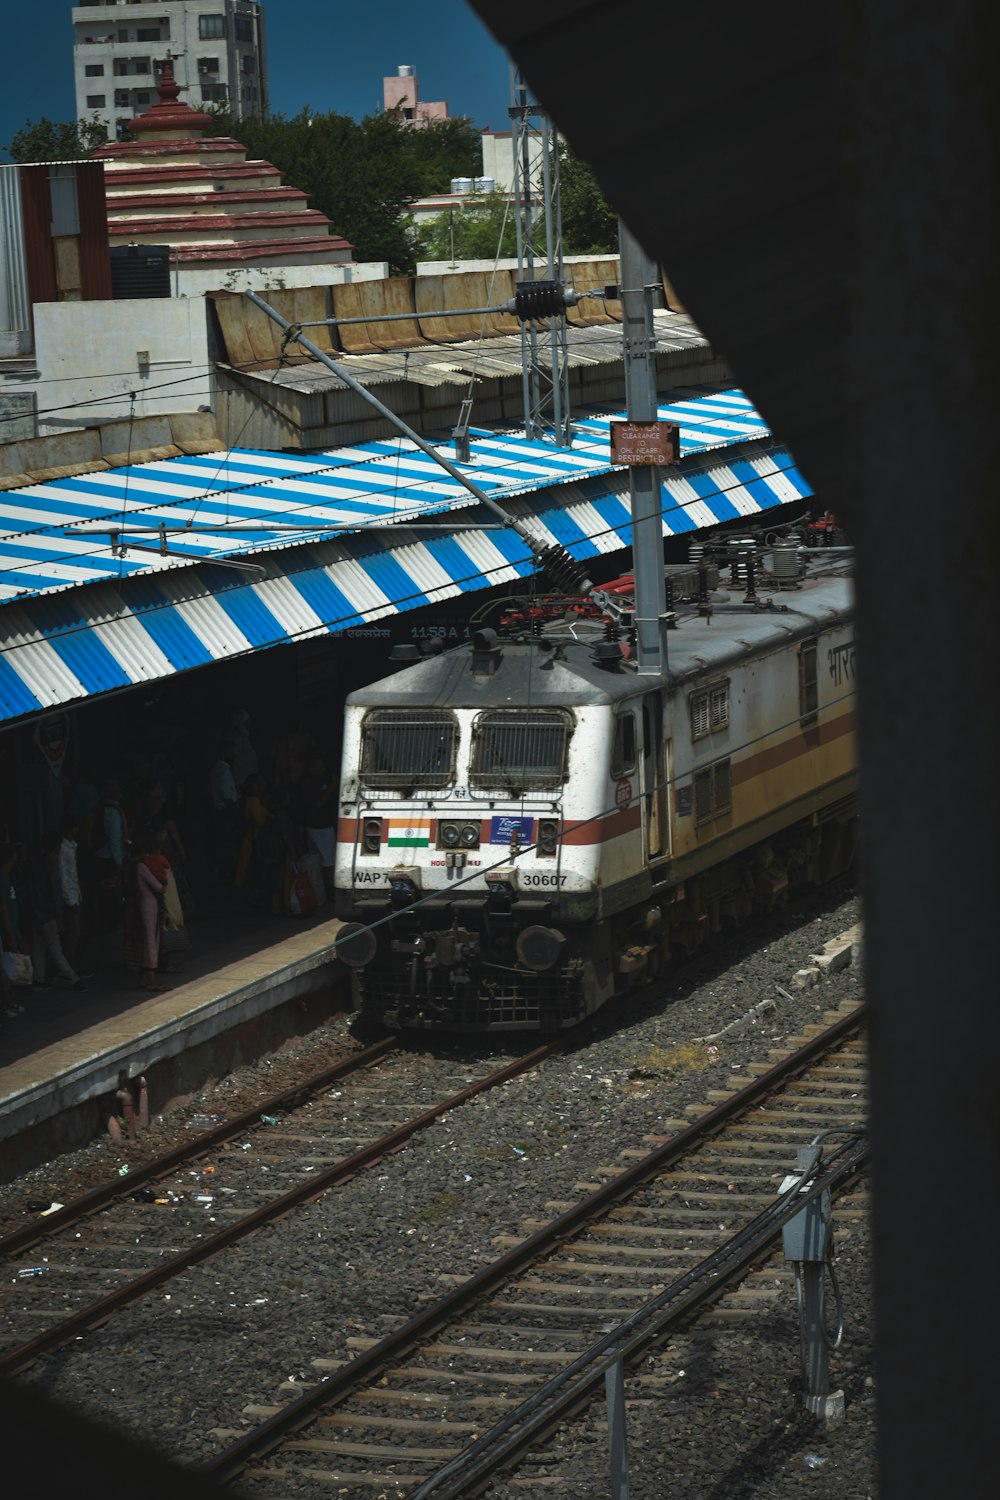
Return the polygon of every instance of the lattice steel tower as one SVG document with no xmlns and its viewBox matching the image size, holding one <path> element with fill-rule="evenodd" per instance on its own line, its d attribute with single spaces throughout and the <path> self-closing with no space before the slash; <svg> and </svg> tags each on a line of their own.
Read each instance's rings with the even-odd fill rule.
<svg viewBox="0 0 1000 1500">
<path fill-rule="evenodd" d="M 512 123 L 514 211 L 519 284 L 542 280 L 563 284 L 563 256 L 560 197 L 558 136 L 548 116 L 531 95 L 516 65 L 511 65 L 511 119 Z M 565 309 L 542 320 L 525 320 L 521 329 L 523 382 L 524 428 L 527 438 L 551 438 L 557 446 L 571 446 L 567 323 Z"/>
</svg>

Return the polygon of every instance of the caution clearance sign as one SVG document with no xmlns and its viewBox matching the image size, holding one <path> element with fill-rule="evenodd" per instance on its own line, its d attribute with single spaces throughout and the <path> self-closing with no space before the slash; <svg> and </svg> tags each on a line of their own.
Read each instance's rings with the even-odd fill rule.
<svg viewBox="0 0 1000 1500">
<path fill-rule="evenodd" d="M 680 429 L 678 425 L 662 421 L 640 422 L 613 420 L 610 424 L 611 461 L 615 464 L 630 466 L 666 466 L 677 462 L 680 456 Z"/>
</svg>

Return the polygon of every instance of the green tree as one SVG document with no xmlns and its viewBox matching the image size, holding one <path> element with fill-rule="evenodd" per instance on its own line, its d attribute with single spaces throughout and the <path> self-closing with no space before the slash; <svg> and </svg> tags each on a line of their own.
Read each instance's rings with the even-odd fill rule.
<svg viewBox="0 0 1000 1500">
<path fill-rule="evenodd" d="M 431 122 L 424 128 L 406 130 L 407 145 L 421 176 L 420 196 L 449 192 L 452 177 L 474 177 L 480 175 L 482 163 L 480 135 L 468 118 L 460 117 Z"/>
<path fill-rule="evenodd" d="M 591 167 L 572 152 L 565 142 L 560 142 L 560 194 L 564 253 L 580 255 L 618 253 L 618 218 L 614 209 L 606 202 Z"/>
<path fill-rule="evenodd" d="M 446 187 L 451 176 L 466 173 L 473 131 L 467 121 L 444 121 L 416 131 L 395 111 L 383 112 L 358 120 L 332 112 L 315 115 L 306 107 L 292 118 L 274 114 L 268 119 L 233 119 L 223 110 L 213 110 L 218 134 L 234 136 L 246 146 L 250 158 L 265 159 L 278 168 L 287 183 L 307 193 L 311 205 L 328 216 L 335 231 L 351 242 L 356 259 L 387 261 L 393 273 L 412 273 L 418 241 L 406 211 L 415 199 Z"/>
<path fill-rule="evenodd" d="M 2 148 L 15 163 L 74 160 L 89 156 L 108 141 L 105 126 L 95 113 L 90 119 L 82 118 L 74 122 L 55 122 L 44 116 L 37 121 L 27 120 L 22 128 L 16 132 L 10 144 Z"/>
<path fill-rule="evenodd" d="M 516 255 L 516 231 L 512 207 L 504 193 L 494 191 L 447 210 L 416 228 L 420 258 L 427 260 L 452 260 L 508 258 Z"/>
</svg>

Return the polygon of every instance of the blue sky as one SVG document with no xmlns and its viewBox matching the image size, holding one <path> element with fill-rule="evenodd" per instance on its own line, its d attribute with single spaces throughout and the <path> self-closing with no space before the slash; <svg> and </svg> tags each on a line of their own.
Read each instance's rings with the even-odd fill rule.
<svg viewBox="0 0 1000 1500">
<path fill-rule="evenodd" d="M 507 56 L 463 0 L 298 0 L 264 0 L 272 110 L 291 115 L 307 103 L 316 112 L 332 110 L 360 118 L 381 106 L 383 76 L 395 73 L 398 64 L 412 64 L 418 74 L 421 99 L 447 101 L 451 115 L 468 114 L 477 125 L 506 130 L 509 85 Z M 28 4 L 6 7 L 4 39 L 8 63 L 0 96 L 0 146 L 29 118 L 73 119 L 76 113 L 73 82 L 71 0 L 28 0 Z"/>
</svg>

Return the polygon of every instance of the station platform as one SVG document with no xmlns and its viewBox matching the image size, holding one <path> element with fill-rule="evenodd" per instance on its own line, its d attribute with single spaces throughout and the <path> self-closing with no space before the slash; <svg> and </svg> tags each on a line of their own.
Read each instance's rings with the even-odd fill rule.
<svg viewBox="0 0 1000 1500">
<path fill-rule="evenodd" d="M 146 1078 L 151 1114 L 276 1048 L 293 1036 L 301 1036 L 347 1005 L 346 971 L 330 954 L 340 924 L 328 905 L 304 918 L 266 918 L 251 931 L 214 931 L 212 939 L 183 957 L 178 973 L 157 976 L 164 989 L 153 994 L 137 988 L 120 966 L 110 971 L 111 978 L 90 980 L 84 990 L 14 988 L 10 997 L 20 1009 L 0 1023 L 0 1179 L 5 1180 L 28 1167 L 85 1143 L 107 1127 L 119 1087 Z"/>
</svg>

